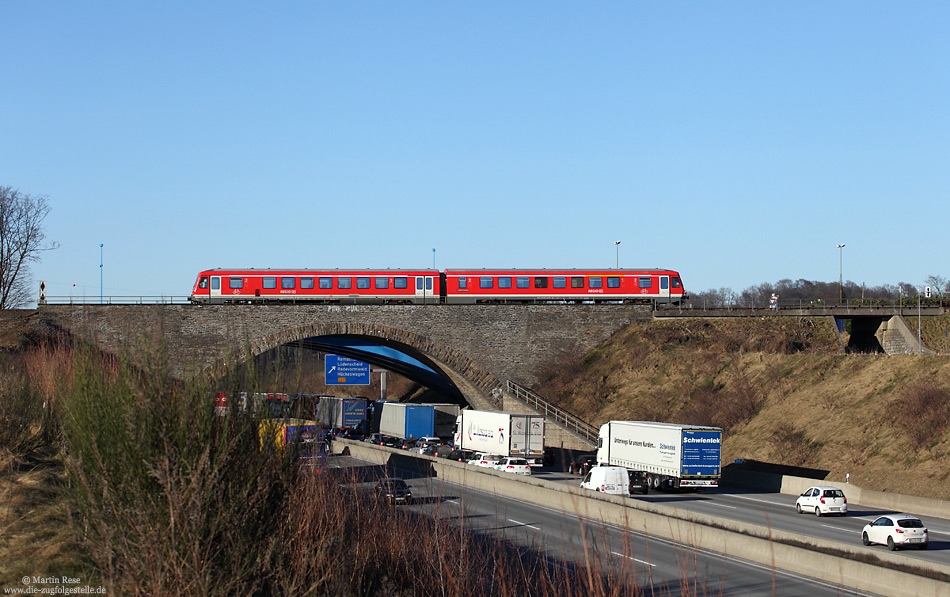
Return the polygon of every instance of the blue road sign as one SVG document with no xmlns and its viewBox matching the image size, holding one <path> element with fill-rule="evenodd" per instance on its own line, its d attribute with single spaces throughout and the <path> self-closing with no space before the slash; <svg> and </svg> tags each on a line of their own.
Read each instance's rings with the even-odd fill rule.
<svg viewBox="0 0 950 597">
<path fill-rule="evenodd" d="M 325 358 L 325 385 L 370 385 L 370 365 L 361 361 L 342 356 L 328 354 Z"/>
</svg>

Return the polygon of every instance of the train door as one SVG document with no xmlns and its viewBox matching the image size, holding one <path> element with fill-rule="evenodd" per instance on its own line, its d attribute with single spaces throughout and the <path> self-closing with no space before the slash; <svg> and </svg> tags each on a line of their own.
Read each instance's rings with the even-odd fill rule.
<svg viewBox="0 0 950 597">
<path fill-rule="evenodd" d="M 210 298 L 209 302 L 213 303 L 220 302 L 221 294 L 221 276 L 211 276 L 210 291 Z"/>
<path fill-rule="evenodd" d="M 416 303 L 420 302 L 424 303 L 431 302 L 438 302 L 439 298 L 434 292 L 433 276 L 416 276 Z"/>
<path fill-rule="evenodd" d="M 670 275 L 660 275 L 659 279 L 658 302 L 669 302 L 670 294 Z"/>
</svg>

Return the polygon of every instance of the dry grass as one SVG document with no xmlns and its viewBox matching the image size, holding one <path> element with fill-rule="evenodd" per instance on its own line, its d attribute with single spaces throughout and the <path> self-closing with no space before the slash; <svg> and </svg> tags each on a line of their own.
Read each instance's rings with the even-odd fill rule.
<svg viewBox="0 0 950 597">
<path fill-rule="evenodd" d="M 830 322 L 794 318 L 726 320 L 674 320 L 631 326 L 582 359 L 583 371 L 571 370 L 570 379 L 553 374 L 538 389 L 539 393 L 596 425 L 610 419 L 655 420 L 716 425 L 725 428 L 724 461 L 751 459 L 827 470 L 829 480 L 841 480 L 850 472 L 851 482 L 868 488 L 946 499 L 950 498 L 950 469 L 943 464 L 950 455 L 950 423 L 947 402 L 950 391 L 950 356 L 841 355 Z M 950 320 L 945 317 L 931 320 L 932 334 Z"/>
</svg>

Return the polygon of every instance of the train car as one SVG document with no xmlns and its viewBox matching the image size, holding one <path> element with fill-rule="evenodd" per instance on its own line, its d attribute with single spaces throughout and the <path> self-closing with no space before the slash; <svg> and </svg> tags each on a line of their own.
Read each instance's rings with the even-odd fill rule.
<svg viewBox="0 0 950 597">
<path fill-rule="evenodd" d="M 436 270 L 381 269 L 377 270 L 247 269 L 219 269 L 200 271 L 189 299 L 194 303 L 218 304 L 231 303 L 288 303 L 315 302 L 356 304 L 361 303 L 375 304 L 394 303 L 430 304 L 441 302 L 442 291 L 440 273 Z"/>
<path fill-rule="evenodd" d="M 678 272 L 666 269 L 613 269 L 569 270 L 527 269 L 511 270 L 474 269 L 470 270 L 447 270 L 443 273 L 446 296 L 445 302 L 451 304 L 526 302 L 566 302 L 585 303 L 596 302 L 677 304 L 687 297 Z"/>
</svg>

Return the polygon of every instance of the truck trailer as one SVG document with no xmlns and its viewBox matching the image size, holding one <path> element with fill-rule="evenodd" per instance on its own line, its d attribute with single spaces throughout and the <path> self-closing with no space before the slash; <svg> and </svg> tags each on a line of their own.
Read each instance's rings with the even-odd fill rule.
<svg viewBox="0 0 950 597">
<path fill-rule="evenodd" d="M 434 407 L 434 431 L 433 435 L 441 439 L 448 440 L 453 438 L 458 416 L 461 410 L 459 405 L 450 403 L 433 403 L 426 405 Z"/>
<path fill-rule="evenodd" d="M 259 434 L 262 450 L 269 445 L 273 447 L 279 455 L 283 456 L 290 447 L 294 450 L 294 454 L 297 458 L 304 459 L 310 464 L 322 469 L 326 454 L 326 447 L 322 425 L 312 420 L 292 419 L 264 419 L 259 422 Z"/>
<path fill-rule="evenodd" d="M 610 421 L 600 427 L 597 454 L 598 465 L 621 466 L 630 470 L 646 472 L 651 489 L 705 488 L 718 486 L 721 469 L 721 452 L 722 428 L 712 427 L 638 421 Z"/>
<path fill-rule="evenodd" d="M 367 402 L 366 398 L 321 396 L 317 405 L 317 420 L 322 424 L 333 429 L 341 429 L 345 428 L 358 429 L 364 427 L 367 416 L 366 410 Z"/>
<path fill-rule="evenodd" d="M 531 460 L 543 458 L 545 425 L 544 415 L 491 411 L 461 410 L 457 420 L 454 448 L 482 453 L 496 454 L 503 457 L 520 456 Z"/>
<path fill-rule="evenodd" d="M 402 403 L 393 401 L 389 402 L 378 403 L 374 409 L 374 415 L 377 419 L 379 424 L 379 433 L 403 439 L 409 439 L 434 436 L 435 409 L 430 405 Z"/>
</svg>

